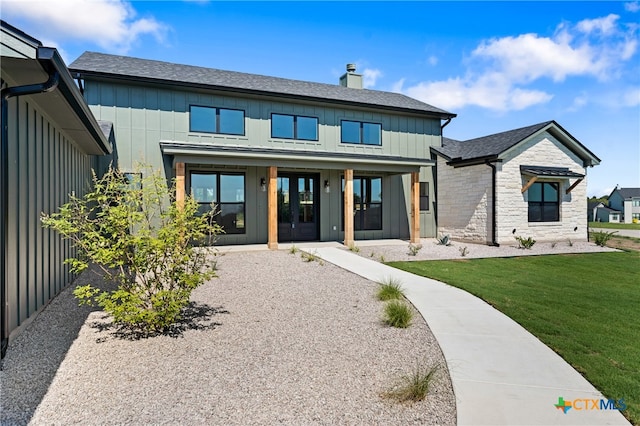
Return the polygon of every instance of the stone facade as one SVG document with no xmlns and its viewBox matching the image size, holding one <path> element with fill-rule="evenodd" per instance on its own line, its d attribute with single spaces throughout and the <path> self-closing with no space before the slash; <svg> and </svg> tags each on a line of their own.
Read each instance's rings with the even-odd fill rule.
<svg viewBox="0 0 640 426">
<path fill-rule="evenodd" d="M 556 222 L 528 222 L 528 192 L 521 193 L 521 189 L 531 177 L 521 175 L 520 166 L 561 167 L 586 175 L 582 160 L 550 134 L 546 132 L 517 145 L 501 155 L 502 161 L 497 163 L 496 190 L 497 209 L 496 218 L 496 243 L 501 244 L 516 244 L 514 236 L 531 237 L 538 241 L 587 241 L 586 192 L 586 178 L 567 195 L 566 190 L 574 183 L 575 179 L 538 179 L 539 182 L 552 181 L 560 183 L 560 220 Z M 490 243 L 492 238 L 492 169 L 484 164 L 456 168 L 446 165 L 446 160 L 438 155 L 437 172 L 438 198 L 438 229 L 440 235 L 448 234 L 454 239 L 473 242 Z"/>
<path fill-rule="evenodd" d="M 492 177 L 491 168 L 486 165 L 478 165 L 456 168 L 446 165 L 446 160 L 438 156 L 437 168 L 438 204 L 437 215 L 439 236 L 448 235 L 454 239 L 464 241 L 486 243 L 491 242 L 492 213 L 491 209 L 492 199 L 491 181 Z"/>
</svg>

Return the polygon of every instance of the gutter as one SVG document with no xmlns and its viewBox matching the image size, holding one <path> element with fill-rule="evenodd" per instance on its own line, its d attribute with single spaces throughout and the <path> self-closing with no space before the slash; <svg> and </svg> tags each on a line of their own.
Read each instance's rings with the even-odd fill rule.
<svg viewBox="0 0 640 426">
<path fill-rule="evenodd" d="M 60 80 L 60 75 L 56 70 L 48 71 L 49 75 L 48 80 L 42 83 L 4 88 L 1 91 L 1 115 L 2 127 L 0 137 L 0 202 L 2 206 L 0 210 L 0 239 L 3 245 L 0 255 L 0 276 L 2 281 L 0 287 L 0 301 L 2 308 L 2 318 L 0 318 L 0 359 L 4 358 L 8 345 L 8 317 L 7 294 L 7 248 L 9 244 L 8 237 L 8 196 L 9 186 L 8 169 L 9 165 L 8 154 L 8 98 L 50 92 L 57 88 Z"/>
<path fill-rule="evenodd" d="M 496 221 L 497 214 L 496 201 L 496 185 L 497 169 L 496 165 L 488 160 L 484 163 L 489 166 L 492 170 L 492 233 L 491 246 L 500 247 L 496 239 L 496 228 L 497 230 Z"/>
</svg>

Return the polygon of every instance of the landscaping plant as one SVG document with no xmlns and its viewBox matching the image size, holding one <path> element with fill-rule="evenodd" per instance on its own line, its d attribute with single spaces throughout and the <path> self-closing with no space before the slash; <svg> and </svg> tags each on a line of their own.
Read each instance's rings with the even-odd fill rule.
<svg viewBox="0 0 640 426">
<path fill-rule="evenodd" d="M 420 244 L 415 245 L 413 244 L 409 244 L 408 249 L 409 249 L 409 253 L 407 253 L 411 256 L 416 256 L 419 251 L 421 250 L 423 246 Z"/>
<path fill-rule="evenodd" d="M 401 282 L 397 279 L 392 278 L 388 278 L 378 283 L 379 285 L 377 296 L 378 300 L 385 301 L 395 299 L 400 299 L 404 298 L 404 292 L 402 288 Z"/>
<path fill-rule="evenodd" d="M 74 294 L 81 304 L 97 305 L 111 315 L 115 323 L 149 333 L 162 331 L 179 320 L 181 311 L 188 305 L 191 291 L 215 275 L 215 264 L 209 257 L 210 248 L 195 246 L 212 243 L 223 229 L 212 221 L 213 214 L 198 214 L 198 202 L 188 195 L 183 202 L 176 202 L 174 189 L 167 186 L 166 181 L 160 174 L 144 167 L 145 176 L 129 181 L 121 172 L 111 167 L 102 178 L 93 173 L 93 188 L 81 198 L 73 196 L 55 213 L 42 215 L 43 226 L 57 231 L 76 248 L 77 256 L 65 260 L 73 273 L 80 273 L 93 264 L 101 268 L 105 278 L 117 284 L 117 290 L 105 291 L 89 285 L 75 287 Z"/>
<path fill-rule="evenodd" d="M 438 245 L 450 246 L 451 244 L 450 238 L 449 235 L 445 235 L 438 238 L 437 237 L 438 243 Z"/>
<path fill-rule="evenodd" d="M 412 372 L 402 377 L 399 384 L 382 396 L 389 398 L 394 399 L 400 402 L 415 402 L 424 400 L 439 369 L 439 366 L 427 367 L 417 364 Z"/>
<path fill-rule="evenodd" d="M 390 326 L 400 328 L 408 328 L 413 317 L 413 314 L 408 305 L 402 301 L 398 300 L 392 300 L 386 303 L 384 311 L 384 322 Z"/>
<path fill-rule="evenodd" d="M 617 231 L 613 231 L 609 232 L 605 231 L 596 231 L 598 232 L 593 232 L 591 235 L 595 244 L 599 246 L 604 247 L 608 241 L 612 238 Z"/>
<path fill-rule="evenodd" d="M 515 238 L 518 243 L 518 248 L 527 249 L 531 249 L 536 242 L 532 237 L 529 237 L 525 238 L 520 236 L 516 236 Z"/>
</svg>

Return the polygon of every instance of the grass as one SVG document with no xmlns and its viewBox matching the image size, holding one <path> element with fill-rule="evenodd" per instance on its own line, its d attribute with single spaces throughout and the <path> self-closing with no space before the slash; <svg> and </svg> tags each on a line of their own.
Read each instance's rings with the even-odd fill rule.
<svg viewBox="0 0 640 426">
<path fill-rule="evenodd" d="M 359 253 L 360 252 L 360 248 L 356 245 L 354 243 L 350 243 L 348 247 L 349 250 L 355 253 Z"/>
<path fill-rule="evenodd" d="M 433 381 L 440 366 L 426 367 L 417 364 L 411 373 L 402 377 L 397 385 L 391 390 L 383 394 L 384 397 L 396 400 L 400 402 L 415 402 L 423 400 L 427 395 Z"/>
<path fill-rule="evenodd" d="M 628 224 L 622 223 L 600 222 L 589 222 L 588 225 L 589 228 L 593 228 L 616 229 L 621 229 L 640 230 L 640 223 L 632 224 L 634 223 Z"/>
<path fill-rule="evenodd" d="M 409 306 L 405 303 L 399 300 L 391 300 L 386 303 L 384 310 L 384 322 L 390 326 L 400 328 L 406 328 L 410 326 L 413 316 L 413 314 Z"/>
<path fill-rule="evenodd" d="M 480 297 L 519 323 L 558 353 L 600 390 L 609 399 L 624 399 L 628 407 L 623 413 L 632 423 L 640 424 L 640 349 L 640 283 L 638 279 L 640 252 L 629 251 L 614 253 L 599 253 L 444 261 L 398 262 L 390 263 L 394 267 L 449 283 Z"/>
<path fill-rule="evenodd" d="M 401 283 L 399 280 L 392 278 L 388 278 L 379 283 L 378 282 L 379 286 L 377 294 L 377 300 L 384 301 L 396 299 L 404 299 L 404 294 Z"/>
</svg>

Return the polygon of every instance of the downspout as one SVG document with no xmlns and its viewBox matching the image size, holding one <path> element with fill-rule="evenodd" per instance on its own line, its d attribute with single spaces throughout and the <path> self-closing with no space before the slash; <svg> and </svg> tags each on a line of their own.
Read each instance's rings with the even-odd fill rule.
<svg viewBox="0 0 640 426">
<path fill-rule="evenodd" d="M 452 121 L 452 117 L 449 117 L 445 123 L 441 125 L 441 131 Z"/>
<path fill-rule="evenodd" d="M 487 160 L 485 164 L 492 168 L 492 233 L 491 246 L 500 247 L 496 240 L 496 218 L 497 214 L 496 203 L 496 186 L 497 168 L 495 164 Z"/>
<path fill-rule="evenodd" d="M 2 316 L 0 320 L 0 359 L 4 358 L 8 344 L 8 334 L 7 330 L 8 324 L 7 289 L 7 248 L 9 244 L 8 237 L 8 192 L 9 186 L 8 169 L 9 165 L 8 152 L 8 98 L 42 93 L 46 93 L 56 89 L 58 85 L 60 76 L 57 71 L 49 72 L 49 78 L 46 82 L 35 84 L 3 88 L 1 91 L 1 116 L 2 128 L 0 134 L 0 203 L 2 207 L 0 209 L 0 239 L 2 242 L 2 251 L 0 254 L 0 275 L 1 279 L 0 292 L 0 301 L 2 308 Z"/>
</svg>

